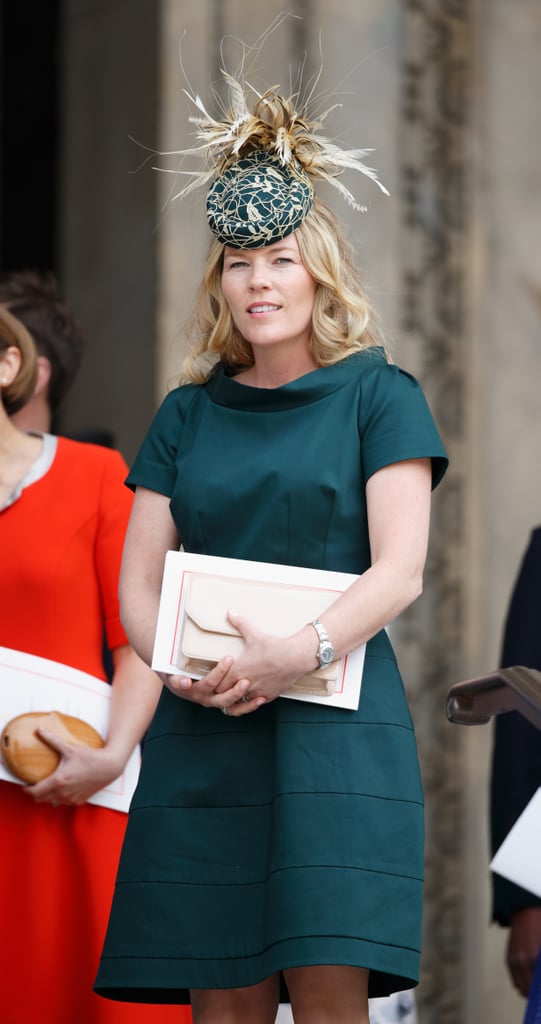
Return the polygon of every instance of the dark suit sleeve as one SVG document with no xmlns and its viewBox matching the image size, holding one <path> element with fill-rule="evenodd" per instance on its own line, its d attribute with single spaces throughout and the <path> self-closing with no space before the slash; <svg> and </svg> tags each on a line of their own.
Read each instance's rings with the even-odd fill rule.
<svg viewBox="0 0 541 1024">
<path fill-rule="evenodd" d="M 516 711 L 496 716 L 492 762 L 490 819 L 492 852 L 496 852 L 511 828 L 541 783 L 541 732 Z M 541 669 L 541 527 L 532 532 L 512 594 L 505 626 L 501 661 L 502 667 L 518 665 Z M 510 913 L 525 907 L 541 906 L 541 901 L 531 893 L 492 873 L 493 919 L 503 925 L 508 925 Z"/>
</svg>

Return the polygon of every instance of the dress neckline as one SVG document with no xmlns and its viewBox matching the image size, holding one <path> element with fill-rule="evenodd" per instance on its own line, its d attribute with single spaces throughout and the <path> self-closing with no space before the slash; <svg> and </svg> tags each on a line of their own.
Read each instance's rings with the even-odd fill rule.
<svg viewBox="0 0 541 1024">
<path fill-rule="evenodd" d="M 24 489 L 41 479 L 49 470 L 54 460 L 56 454 L 58 439 L 56 436 L 36 430 L 30 430 L 26 432 L 34 436 L 41 437 L 43 442 L 41 451 L 34 461 L 3 504 L 0 506 L 0 511 L 6 509 L 16 502 L 20 497 Z"/>
<path fill-rule="evenodd" d="M 204 386 L 211 400 L 215 404 L 243 411 L 282 411 L 317 402 L 338 390 L 352 379 L 352 364 L 365 357 L 369 353 L 374 354 L 377 350 L 381 357 L 381 349 L 373 349 L 356 352 L 331 366 L 315 369 L 288 383 L 275 388 L 259 388 L 236 380 L 222 363 L 217 364 L 210 378 Z"/>
</svg>

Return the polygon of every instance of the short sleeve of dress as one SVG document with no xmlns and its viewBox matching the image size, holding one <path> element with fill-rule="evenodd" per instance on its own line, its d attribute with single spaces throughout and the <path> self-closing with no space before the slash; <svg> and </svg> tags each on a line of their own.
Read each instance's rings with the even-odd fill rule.
<svg viewBox="0 0 541 1024">
<path fill-rule="evenodd" d="M 126 484 L 133 490 L 139 485 L 170 497 L 176 480 L 176 460 L 187 411 L 200 389 L 193 385 L 185 385 L 170 392 L 163 401 L 152 422 L 126 480 Z"/>
<path fill-rule="evenodd" d="M 424 395 L 418 381 L 409 373 L 396 366 L 376 357 L 373 364 L 363 376 L 359 413 L 359 424 L 365 480 L 382 468 L 393 463 L 413 459 L 430 457 L 432 461 L 432 484 L 433 488 L 440 482 L 447 468 L 448 458 Z"/>
</svg>

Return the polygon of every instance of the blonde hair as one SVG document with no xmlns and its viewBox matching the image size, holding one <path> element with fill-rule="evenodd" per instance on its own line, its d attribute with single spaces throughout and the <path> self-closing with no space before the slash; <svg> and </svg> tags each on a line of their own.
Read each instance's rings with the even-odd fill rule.
<svg viewBox="0 0 541 1024">
<path fill-rule="evenodd" d="M 37 379 L 38 372 L 37 351 L 31 335 L 23 324 L 4 307 L 0 306 L 0 356 L 12 346 L 17 348 L 21 355 L 21 361 L 19 369 L 13 381 L 1 389 L 1 399 L 7 414 L 11 416 L 26 404 L 33 395 Z"/>
<path fill-rule="evenodd" d="M 318 367 L 329 366 L 360 350 L 383 344 L 381 332 L 375 312 L 368 299 L 350 249 L 336 218 L 328 207 L 316 199 L 310 212 L 295 233 L 303 264 L 317 283 L 309 348 Z M 254 364 L 252 348 L 236 328 L 223 295 L 221 283 L 224 246 L 214 238 L 209 249 L 204 275 L 196 296 L 193 312 L 184 330 L 192 346 L 184 362 L 180 383 L 204 383 L 209 377 L 216 362 L 221 361 L 231 367 L 246 368 Z"/>
</svg>

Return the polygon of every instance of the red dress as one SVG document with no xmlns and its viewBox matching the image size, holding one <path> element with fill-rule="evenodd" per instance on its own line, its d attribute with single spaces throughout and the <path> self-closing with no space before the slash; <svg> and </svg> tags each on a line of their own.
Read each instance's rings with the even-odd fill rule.
<svg viewBox="0 0 541 1024">
<path fill-rule="evenodd" d="M 191 1021 L 189 1008 L 111 1002 L 91 992 L 104 937 L 127 815 L 93 805 L 69 807 L 36 804 L 15 784 L 0 781 L 0 920 L 2 924 L 2 950 L 0 956 L 0 1018 L 4 1024 L 25 1024 L 34 1020 L 47 1024 L 153 1024 Z M 128 469 L 117 451 L 60 438 L 53 462 L 43 477 L 28 485 L 14 503 L 0 512 L 0 645 L 60 661 L 104 679 L 102 652 L 104 624 L 110 649 L 127 643 L 118 612 L 117 585 L 123 538 L 131 506 L 131 494 L 123 483 Z"/>
</svg>

